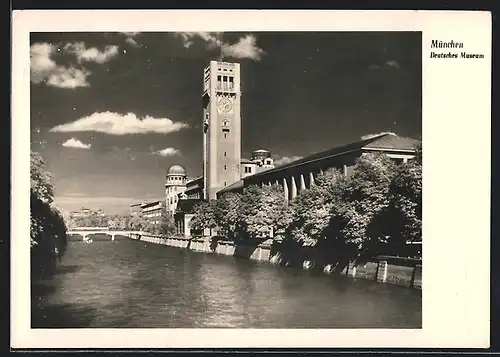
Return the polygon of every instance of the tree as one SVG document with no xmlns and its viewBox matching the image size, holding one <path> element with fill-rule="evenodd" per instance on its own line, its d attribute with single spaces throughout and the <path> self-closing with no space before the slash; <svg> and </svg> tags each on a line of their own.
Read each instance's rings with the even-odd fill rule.
<svg viewBox="0 0 500 357">
<path fill-rule="evenodd" d="M 326 239 L 328 235 L 332 235 L 331 224 L 331 213 L 334 206 L 339 204 L 340 199 L 345 180 L 342 173 L 338 169 L 332 168 L 318 175 L 313 186 L 296 197 L 291 204 L 292 212 L 292 216 L 288 231 L 292 238 L 306 245 L 313 245 L 319 240 Z"/>
<path fill-rule="evenodd" d="M 216 226 L 218 230 L 218 235 L 223 236 L 231 240 L 238 236 L 237 230 L 239 226 L 241 201 L 241 194 L 229 192 L 225 194 L 217 200 L 212 202 L 213 212 L 214 226 Z"/>
<path fill-rule="evenodd" d="M 175 231 L 175 223 L 172 216 L 168 210 L 167 209 L 165 205 L 164 205 L 162 209 L 162 213 L 161 215 L 160 222 L 159 223 L 155 225 L 155 230 L 157 234 L 165 236 L 169 236 L 173 234 Z"/>
<path fill-rule="evenodd" d="M 53 194 L 54 196 L 53 187 L 51 182 L 52 176 L 45 168 L 45 162 L 39 154 L 35 152 L 31 152 L 30 159 L 30 164 L 31 194 L 35 196 L 39 200 L 50 205 L 53 201 Z"/>
<path fill-rule="evenodd" d="M 212 229 L 217 228 L 217 224 L 215 216 L 215 201 L 203 201 L 197 204 L 194 208 L 194 213 L 193 217 L 190 222 L 190 228 L 196 230 L 201 231 L 207 228 Z"/>
<path fill-rule="evenodd" d="M 407 163 L 397 167 L 395 174 L 390 183 L 388 189 L 388 205 L 382 210 L 378 214 L 371 223 L 369 229 L 369 235 L 374 236 L 386 236 L 390 245 L 395 252 L 400 251 L 405 245 L 408 240 L 412 242 L 421 240 L 422 218 L 422 169 L 421 150 L 419 155 L 417 149 L 417 155 Z"/>
<path fill-rule="evenodd" d="M 333 230 L 339 230 L 340 234 L 347 244 L 351 244 L 357 248 L 358 254 L 361 250 L 369 247 L 373 243 L 369 240 L 367 229 L 371 221 L 376 215 L 388 206 L 389 202 L 388 191 L 389 193 L 389 186 L 395 173 L 395 164 L 384 154 L 370 154 L 363 154 L 355 163 L 352 173 L 346 180 L 341 199 L 332 208 L 331 226 L 333 226 Z M 382 237 L 375 237 L 376 240 Z"/>
<path fill-rule="evenodd" d="M 45 163 L 41 156 L 37 153 L 31 151 L 30 160 L 30 234 L 31 258 L 31 278 L 35 280 L 42 277 L 49 275 L 54 272 L 57 260 L 61 258 L 65 251 L 67 246 L 66 223 L 61 213 L 53 203 L 53 187 L 51 183 L 51 176 L 45 167 Z"/>
</svg>

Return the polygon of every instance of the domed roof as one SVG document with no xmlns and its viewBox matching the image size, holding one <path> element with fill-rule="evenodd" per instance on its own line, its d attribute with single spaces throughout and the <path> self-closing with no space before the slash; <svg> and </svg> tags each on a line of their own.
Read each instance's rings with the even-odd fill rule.
<svg viewBox="0 0 500 357">
<path fill-rule="evenodd" d="M 187 173 L 186 169 L 180 165 L 173 165 L 168 169 L 167 174 L 168 175 L 184 175 L 184 177 Z"/>
</svg>

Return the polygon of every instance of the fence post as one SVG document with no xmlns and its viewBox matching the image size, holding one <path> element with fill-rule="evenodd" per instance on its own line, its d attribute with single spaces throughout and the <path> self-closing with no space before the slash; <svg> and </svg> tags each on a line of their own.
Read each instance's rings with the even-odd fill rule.
<svg viewBox="0 0 500 357">
<path fill-rule="evenodd" d="M 384 282 L 385 284 L 387 277 L 387 261 L 378 261 L 377 268 L 376 280 L 379 282 Z"/>
<path fill-rule="evenodd" d="M 347 275 L 353 277 L 355 277 L 356 273 L 356 265 L 354 262 L 351 267 L 350 263 L 351 264 L 350 262 L 347 267 Z"/>
<path fill-rule="evenodd" d="M 415 288 L 420 288 L 422 287 L 421 283 L 422 275 L 422 265 L 418 265 L 418 263 L 414 268 L 412 274 L 411 280 L 410 287 Z M 417 280 L 420 280 L 418 283 Z"/>
</svg>

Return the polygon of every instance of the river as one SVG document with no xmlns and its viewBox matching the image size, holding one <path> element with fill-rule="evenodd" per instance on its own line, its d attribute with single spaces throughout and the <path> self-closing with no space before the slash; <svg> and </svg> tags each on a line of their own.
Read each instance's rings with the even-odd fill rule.
<svg viewBox="0 0 500 357">
<path fill-rule="evenodd" d="M 181 328 L 224 327 L 247 328 L 422 328 L 422 302 L 421 291 L 362 279 L 329 275 L 273 265 L 269 263 L 199 252 L 142 242 L 120 237 L 113 242 L 107 237 L 88 244 L 81 241 L 71 241 L 55 277 L 36 284 L 32 291 L 32 328 L 73 328 L 80 327 L 103 328 Z"/>
</svg>

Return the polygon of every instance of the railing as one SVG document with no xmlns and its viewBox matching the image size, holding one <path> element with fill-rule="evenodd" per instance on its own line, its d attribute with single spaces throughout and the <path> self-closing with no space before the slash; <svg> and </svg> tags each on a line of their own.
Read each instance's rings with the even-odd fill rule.
<svg viewBox="0 0 500 357">
<path fill-rule="evenodd" d="M 77 227 L 69 229 L 69 231 L 90 231 L 94 230 L 98 231 L 109 230 L 109 227 Z"/>
</svg>

